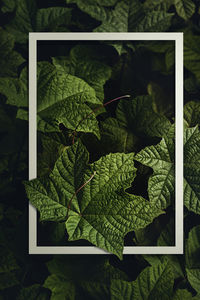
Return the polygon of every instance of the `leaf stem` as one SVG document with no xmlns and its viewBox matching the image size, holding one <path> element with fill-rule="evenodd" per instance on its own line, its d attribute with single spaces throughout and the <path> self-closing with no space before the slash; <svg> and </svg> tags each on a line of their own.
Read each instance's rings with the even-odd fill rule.
<svg viewBox="0 0 200 300">
<path fill-rule="evenodd" d="M 71 198 L 67 207 L 67 217 L 68 219 L 68 214 L 70 209 L 73 198 L 77 195 L 79 191 L 85 187 L 93 178 L 96 174 L 96 171 L 94 171 L 94 172 L 90 178 L 82 185 L 79 187 L 77 191 L 75 191 L 75 192 Z"/>
<path fill-rule="evenodd" d="M 103 107 L 104 107 L 115 101 L 125 98 L 129 98 L 132 96 L 128 95 L 123 95 L 125 96 L 121 96 L 113 99 L 105 103 L 98 107 L 88 114 L 87 114 L 85 118 L 81 119 L 77 125 L 73 133 L 72 145 L 73 144 L 74 144 L 75 137 L 76 133 L 76 131 L 79 125 L 91 115 L 95 112 L 102 108 Z"/>
</svg>

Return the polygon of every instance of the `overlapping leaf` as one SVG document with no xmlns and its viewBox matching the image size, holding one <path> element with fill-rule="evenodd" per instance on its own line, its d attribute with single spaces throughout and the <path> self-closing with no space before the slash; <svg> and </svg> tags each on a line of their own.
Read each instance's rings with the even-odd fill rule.
<svg viewBox="0 0 200 300">
<path fill-rule="evenodd" d="M 81 143 L 77 142 L 71 147 L 60 157 L 56 163 L 53 171 L 48 178 L 44 178 L 38 179 L 25 183 L 27 194 L 32 203 L 40 212 L 40 216 L 43 221 L 47 220 L 56 221 L 66 220 L 66 226 L 69 236 L 69 240 L 85 239 L 97 246 L 115 254 L 121 258 L 123 249 L 123 239 L 126 233 L 135 229 L 142 228 L 151 223 L 153 219 L 161 213 L 161 210 L 151 205 L 141 197 L 132 195 L 124 192 L 125 188 L 129 187 L 135 175 L 135 169 L 133 163 L 133 153 L 127 154 L 119 153 L 107 155 L 91 165 L 87 166 L 88 158 L 88 153 Z M 77 192 L 84 183 L 88 183 L 78 194 Z"/>
<path fill-rule="evenodd" d="M 174 198 L 175 179 L 174 176 L 174 144 L 173 139 L 166 137 L 161 140 L 161 142 L 155 146 L 147 147 L 139 152 L 136 156 L 136 160 L 154 169 L 154 173 L 149 180 L 148 190 L 150 201 L 157 204 L 159 207 L 164 208 L 168 206 Z M 200 195 L 199 180 L 200 176 L 199 172 L 200 152 L 200 133 L 198 127 L 185 129 L 184 136 L 184 203 L 187 208 L 195 213 L 200 214 Z"/>
<path fill-rule="evenodd" d="M 57 57 L 53 58 L 53 62 L 56 67 L 64 70 L 65 72 L 78 77 L 82 79 L 87 82 L 90 86 L 94 88 L 96 95 L 99 100 L 103 101 L 104 97 L 104 85 L 106 81 L 110 78 L 111 74 L 111 68 L 105 64 L 92 57 L 91 56 L 91 47 L 81 45 L 73 48 L 72 49 L 69 57 Z"/>
<path fill-rule="evenodd" d="M 156 31 L 165 31 L 170 25 L 170 21 L 173 15 L 164 11 L 155 11 L 145 12 L 143 6 L 139 0 L 135 1 L 126 0 L 117 2 L 114 9 L 109 9 L 91 1 L 79 0 L 76 2 L 79 8 L 85 12 L 89 14 L 94 18 L 102 22 L 100 26 L 95 29 L 95 31 L 102 32 L 110 32 L 147 31 L 153 32 Z"/>
<path fill-rule="evenodd" d="M 189 128 L 185 130 L 184 141 L 184 202 L 186 207 L 190 210 L 198 214 L 200 214 L 200 186 L 199 182 L 200 178 L 200 150 L 199 152 L 200 146 L 200 133 L 198 127 L 193 127 L 195 128 Z"/>
<path fill-rule="evenodd" d="M 37 9 L 37 3 L 33 0 L 17 0 L 15 8 L 15 15 L 9 24 L 6 25 L 6 29 L 14 36 L 16 41 L 20 43 L 24 43 L 27 41 L 29 32 L 40 31 L 59 31 L 59 26 L 64 25 L 65 30 L 66 30 L 71 18 L 71 9 L 66 7 L 51 7 L 44 9 Z M 6 2 L 6 6 L 4 6 L 4 12 L 10 10 Z"/>
<path fill-rule="evenodd" d="M 172 268 L 168 261 L 166 259 L 163 263 L 159 263 L 154 266 L 145 268 L 141 273 L 136 280 L 132 282 L 128 282 L 117 280 L 113 280 L 111 286 L 111 300 L 119 300 L 123 299 L 132 300 L 141 299 L 145 300 L 147 299 L 151 300 L 156 299 L 167 299 L 172 300 L 174 278 Z"/>
<path fill-rule="evenodd" d="M 122 100 L 119 104 L 117 108 L 116 115 L 120 125 L 128 128 L 137 135 L 145 137 L 161 137 L 167 133 L 170 127 L 170 121 L 164 116 L 157 113 L 153 110 L 152 99 L 150 96 L 139 96 L 134 99 Z"/>
<path fill-rule="evenodd" d="M 13 77 L 17 76 L 17 71 L 19 66 L 25 61 L 23 57 L 17 52 L 13 50 L 14 46 L 14 39 L 12 35 L 11 35 L 7 32 L 1 29 L 0 32 L 0 54 L 1 58 L 0 63 L 0 77 L 5 77 L 9 76 Z"/>
<path fill-rule="evenodd" d="M 152 176 L 150 177 L 148 185 L 148 191 L 149 197 L 151 202 L 155 203 L 159 207 L 165 208 L 170 204 L 174 197 L 174 172 L 175 174 L 174 165 L 174 144 L 173 140 L 169 139 L 167 137 L 162 139 L 158 145 L 154 146 L 147 147 L 139 152 L 136 156 L 136 160 L 137 160 L 149 167 L 153 168 L 154 172 Z"/>
<path fill-rule="evenodd" d="M 59 125 L 62 123 L 66 128 L 74 130 L 93 133 L 99 137 L 99 130 L 96 118 L 88 104 L 102 104 L 96 97 L 95 91 L 84 81 L 63 71 L 57 69 L 49 63 L 43 62 L 38 65 L 38 84 L 37 88 L 38 92 L 37 102 L 38 124 L 38 130 L 45 132 L 52 132 L 59 131 Z M 7 103 L 11 103 L 17 106 L 23 106 L 26 99 L 25 86 L 22 91 L 20 91 L 19 96 L 15 97 L 14 88 L 11 90 L 5 93 L 8 98 Z M 18 118 L 28 120 L 28 115 L 27 111 L 20 109 L 18 112 Z M 21 96 L 22 92 L 25 94 L 24 100 Z M 18 79 L 17 84 L 23 84 Z"/>
</svg>

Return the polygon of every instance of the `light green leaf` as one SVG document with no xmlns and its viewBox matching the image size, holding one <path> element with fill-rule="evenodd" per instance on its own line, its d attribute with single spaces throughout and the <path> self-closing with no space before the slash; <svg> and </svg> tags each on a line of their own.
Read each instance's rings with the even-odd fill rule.
<svg viewBox="0 0 200 300">
<path fill-rule="evenodd" d="M 121 100 L 118 106 L 116 111 L 116 115 L 120 125 L 127 128 L 132 132 L 139 136 L 146 137 L 161 137 L 168 132 L 169 128 L 171 124 L 169 120 L 164 116 L 160 115 L 153 110 L 152 103 L 152 98 L 149 96 L 138 96 L 136 99 Z"/>
<path fill-rule="evenodd" d="M 191 0 L 175 0 L 175 7 L 178 15 L 184 19 L 184 20 L 188 20 L 195 12 L 195 5 L 193 1 Z"/>
<path fill-rule="evenodd" d="M 56 69 L 56 67 L 47 62 L 42 62 L 38 64 L 38 82 L 37 89 L 38 93 L 37 102 L 37 112 L 38 130 L 45 132 L 51 132 L 60 131 L 59 126 L 62 123 L 66 128 L 78 131 L 79 132 L 90 132 L 95 134 L 99 139 L 99 130 L 97 121 L 95 115 L 89 105 L 90 104 L 102 104 L 96 97 L 94 89 L 89 86 L 86 82 L 76 77 Z M 16 97 L 14 97 L 14 88 L 12 91 L 8 91 L 10 97 L 7 102 L 7 103 L 19 106 L 23 106 L 23 103 L 16 103 Z M 28 112 L 20 109 L 16 117 L 26 120 L 28 119 Z M 19 81 L 17 81 L 18 85 Z"/>
<path fill-rule="evenodd" d="M 184 203 L 188 210 L 192 211 L 198 214 L 200 214 L 200 186 L 199 182 L 200 174 L 200 133 L 198 127 L 192 127 L 194 128 L 189 128 L 185 130 L 184 139 Z"/>
<path fill-rule="evenodd" d="M 135 159 L 143 164 L 152 168 L 154 172 L 152 176 L 150 176 L 148 184 L 148 191 L 149 197 L 151 202 L 155 204 L 161 208 L 165 208 L 170 205 L 174 198 L 174 180 L 175 182 L 174 176 L 175 172 L 174 165 L 174 142 L 166 137 L 162 139 L 160 143 L 155 146 L 146 147 L 146 148 L 142 150 L 136 155 Z"/>
<path fill-rule="evenodd" d="M 191 102 L 187 102 L 184 107 L 184 118 L 187 122 L 188 126 L 190 127 L 197 126 L 195 125 L 200 124 L 200 102 L 190 101 Z"/>
<path fill-rule="evenodd" d="M 163 263 L 159 263 L 154 266 L 145 268 L 141 273 L 136 280 L 132 282 L 128 282 L 117 280 L 113 280 L 111 284 L 111 300 L 120 300 L 124 299 L 129 300 L 144 300 L 165 299 L 172 300 L 173 286 L 174 280 L 172 268 L 166 259 Z"/>
<path fill-rule="evenodd" d="M 81 45 L 78 45 L 72 49 L 69 57 L 53 57 L 53 64 L 59 69 L 63 69 L 65 72 L 78 77 L 82 79 L 88 83 L 95 90 L 97 98 L 102 102 L 104 98 L 104 85 L 111 75 L 111 68 L 102 62 L 92 57 L 91 56 L 91 46 L 89 47 Z M 84 57 L 83 55 L 84 52 Z"/>
<path fill-rule="evenodd" d="M 97 246 L 122 258 L 124 236 L 130 231 L 145 227 L 157 216 L 161 214 L 161 210 L 154 207 L 141 197 L 132 195 L 124 192 L 125 188 L 129 187 L 135 176 L 135 170 L 133 160 L 133 153 L 127 154 L 119 153 L 107 155 L 91 165 L 87 166 L 88 160 L 88 153 L 79 141 L 78 142 L 69 148 L 63 154 L 57 161 L 53 170 L 48 179 L 44 178 L 38 179 L 25 183 L 27 194 L 31 202 L 40 212 L 40 217 L 43 221 L 48 220 L 57 221 L 66 220 L 66 227 L 71 241 L 85 239 Z M 78 194 L 77 191 L 85 184 L 84 188 Z"/>
<path fill-rule="evenodd" d="M 174 174 L 174 144 L 173 139 L 169 138 L 167 136 L 162 139 L 160 143 L 155 146 L 147 147 L 139 152 L 136 156 L 135 159 L 139 161 L 143 164 L 151 167 L 154 171 L 153 175 L 149 178 L 148 189 L 149 197 L 151 202 L 158 205 L 158 207 L 165 208 L 174 200 L 174 187 L 175 181 Z M 200 153 L 199 149 L 200 145 L 200 133 L 198 127 L 186 128 L 184 132 L 184 203 L 188 210 L 192 211 L 200 215 L 200 205 L 199 207 L 200 192 L 199 177 L 200 179 L 199 169 Z"/>
</svg>

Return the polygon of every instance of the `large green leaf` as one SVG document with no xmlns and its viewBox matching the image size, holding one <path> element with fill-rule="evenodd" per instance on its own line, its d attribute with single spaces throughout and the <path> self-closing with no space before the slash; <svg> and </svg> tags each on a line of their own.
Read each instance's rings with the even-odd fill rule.
<svg viewBox="0 0 200 300">
<path fill-rule="evenodd" d="M 127 128 L 132 132 L 139 136 L 144 137 L 161 137 L 167 133 L 170 127 L 171 123 L 166 117 L 155 112 L 153 108 L 152 99 L 150 96 L 144 95 L 146 96 L 139 96 L 134 99 L 121 100 L 117 108 L 116 112 L 116 116 L 118 120 L 120 125 Z"/>
<path fill-rule="evenodd" d="M 88 104 L 101 104 L 100 100 L 97 99 L 94 89 L 91 87 L 84 81 L 63 71 L 55 69 L 56 67 L 47 62 L 42 62 L 38 64 L 38 82 L 37 89 L 38 93 L 37 102 L 38 124 L 38 130 L 45 132 L 51 132 L 60 131 L 59 126 L 62 123 L 66 128 L 78 131 L 94 133 L 99 138 L 99 130 L 97 121 L 95 116 Z M 8 98 L 7 103 L 19 106 L 24 106 L 25 99 L 21 98 L 20 97 L 22 93 L 21 90 L 17 99 L 14 94 L 14 89 L 9 91 L 5 90 L 5 93 Z M 28 118 L 28 112 L 20 109 L 17 116 L 19 118 L 27 120 Z M 28 88 L 23 86 L 23 91 Z M 17 80 L 18 85 L 22 83 Z"/>
<path fill-rule="evenodd" d="M 72 49 L 69 57 L 64 56 L 62 57 L 54 57 L 53 60 L 54 65 L 58 68 L 61 69 L 70 74 L 78 77 L 82 79 L 87 82 L 90 86 L 94 88 L 96 95 L 99 100 L 103 101 L 104 97 L 104 85 L 111 75 L 111 68 L 105 64 L 92 57 L 91 56 L 91 48 L 93 47 L 89 47 L 82 45 L 80 45 L 73 48 Z"/>
<path fill-rule="evenodd" d="M 159 263 L 154 266 L 145 268 L 141 273 L 136 280 L 132 282 L 128 282 L 117 280 L 113 280 L 111 286 L 111 300 L 120 300 L 124 299 L 131 300 L 147 300 L 172 299 L 174 278 L 172 268 L 167 260 L 162 263 Z"/>
<path fill-rule="evenodd" d="M 151 205 L 141 197 L 132 195 L 125 192 L 124 189 L 129 187 L 135 176 L 135 168 L 133 162 L 134 153 L 127 154 L 119 153 L 107 155 L 91 165 L 87 165 L 88 161 L 88 153 L 81 143 L 77 142 L 63 153 L 63 155 L 58 159 L 52 172 L 48 178 L 37 179 L 25 183 L 27 194 L 31 202 L 40 212 L 40 217 L 42 221 L 48 220 L 55 221 L 66 220 L 66 226 L 69 236 L 69 240 L 73 240 L 86 239 L 98 247 L 102 248 L 117 255 L 121 258 L 123 250 L 123 237 L 130 231 L 144 227 L 151 222 L 157 216 L 161 214 L 161 210 Z M 85 183 L 87 183 L 81 191 L 76 193 Z"/>
<path fill-rule="evenodd" d="M 16 41 L 20 43 L 24 43 L 27 41 L 29 32 L 40 31 L 59 31 L 59 25 L 64 25 L 66 30 L 66 25 L 68 25 L 70 21 L 71 17 L 71 9 L 66 7 L 51 7 L 44 9 L 37 9 L 37 3 L 33 0 L 17 0 L 16 2 L 15 15 L 9 24 L 6 25 L 6 29 L 14 36 Z M 4 9 L 5 12 L 5 6 Z"/>
<path fill-rule="evenodd" d="M 178 15 L 184 19 L 187 20 L 195 13 L 195 5 L 193 1 L 191 0 L 175 0 L 175 4 L 176 10 Z"/>
<path fill-rule="evenodd" d="M 173 139 L 166 137 L 161 140 L 161 142 L 155 146 L 147 147 L 139 152 L 136 156 L 135 159 L 152 168 L 154 172 L 149 180 L 148 187 L 149 198 L 152 203 L 157 203 L 158 207 L 165 208 L 174 200 L 175 179 L 174 176 L 175 173 L 174 168 L 174 144 Z M 199 172 L 200 152 L 199 150 L 200 146 L 200 133 L 198 127 L 186 128 L 184 132 L 184 203 L 187 208 L 195 213 L 200 214 L 199 202 L 200 200 L 200 189 L 199 180 L 200 176 Z"/>
<path fill-rule="evenodd" d="M 75 299 L 96 299 L 105 299 L 105 300 L 109 299 L 109 288 L 111 279 L 122 279 L 127 280 L 127 276 L 121 271 L 115 268 L 109 263 L 109 259 L 107 257 L 85 256 L 69 256 L 71 257 L 63 256 L 57 256 L 52 260 L 47 263 L 47 265 L 50 275 L 45 281 L 44 286 L 52 291 L 51 299 Z"/>
<path fill-rule="evenodd" d="M 95 29 L 95 31 L 102 32 L 113 32 L 144 31 L 165 31 L 170 25 L 170 21 L 173 15 L 165 12 L 166 11 L 155 11 L 145 12 L 143 6 L 139 0 L 135 1 L 126 0 L 117 2 L 114 9 L 109 9 L 98 4 L 93 2 L 92 0 L 88 1 L 84 0 L 78 0 L 77 4 L 80 9 L 89 14 L 94 18 L 102 22 L 100 26 Z"/>
</svg>

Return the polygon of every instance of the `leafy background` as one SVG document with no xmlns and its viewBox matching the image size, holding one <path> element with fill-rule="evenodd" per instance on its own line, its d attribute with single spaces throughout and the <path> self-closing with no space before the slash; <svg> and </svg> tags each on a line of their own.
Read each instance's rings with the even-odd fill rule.
<svg viewBox="0 0 200 300">
<path fill-rule="evenodd" d="M 1 192 L 0 215 L 0 261 L 0 299 L 161 299 L 199 299 L 200 265 L 200 232 L 199 205 L 200 197 L 199 172 L 200 160 L 199 156 L 200 138 L 199 127 L 200 117 L 200 35 L 199 1 L 185 0 L 153 1 L 81 0 L 53 1 L 2 0 L 1 7 L 0 51 L 1 55 L 0 68 L 0 103 L 1 125 L 0 129 L 1 147 L 0 152 Z M 28 95 L 27 77 L 28 43 L 28 33 L 33 31 L 96 32 L 113 32 L 164 31 L 184 33 L 184 64 L 185 68 L 184 87 L 184 117 L 185 121 L 184 148 L 185 153 L 184 198 L 185 205 L 184 218 L 185 232 L 184 255 L 124 255 L 122 261 L 116 255 L 94 256 L 78 256 L 28 255 L 28 246 L 27 241 L 28 231 L 27 196 L 22 182 L 28 179 L 27 111 Z M 162 215 L 144 229 L 137 230 L 132 234 L 125 237 L 125 244 L 158 245 L 173 244 L 173 132 L 174 112 L 173 105 L 174 45 L 170 43 L 113 43 L 107 44 L 103 43 L 94 50 L 95 45 L 52 45 L 40 44 L 39 69 L 40 82 L 44 84 L 48 74 L 59 72 L 61 82 L 65 73 L 71 73 L 66 79 L 72 82 L 76 76 L 77 85 L 82 85 L 86 97 L 90 95 L 90 103 L 78 101 L 76 108 L 87 113 L 99 105 L 104 99 L 109 100 L 124 94 L 131 94 L 131 99 L 125 99 L 108 105 L 104 111 L 98 110 L 99 116 L 82 123 L 82 130 L 78 131 L 77 135 L 90 153 L 90 165 L 112 151 L 127 155 L 134 150 L 137 154 L 134 159 L 138 172 L 132 187 L 135 195 L 139 195 L 153 202 L 158 196 L 152 187 L 161 178 L 166 178 L 166 174 L 159 174 L 162 165 L 169 174 L 163 194 L 158 201 L 160 208 L 166 211 L 166 220 Z M 66 121 L 59 106 L 56 118 L 52 118 L 52 111 L 44 105 L 39 111 L 40 145 L 40 176 L 47 174 L 56 160 L 72 142 L 70 134 L 75 128 L 72 122 L 58 126 Z M 49 222 L 41 225 L 39 243 L 58 243 L 62 240 L 63 230 L 63 223 Z M 100 133 L 106 152 L 99 149 L 98 138 Z M 48 104 L 48 95 L 41 85 L 41 94 Z M 160 153 L 163 160 L 160 166 L 155 153 Z M 149 120 L 157 121 L 160 126 L 148 124 Z M 95 66 L 99 72 L 86 72 Z M 52 128 L 57 128 L 58 133 L 52 133 Z M 97 126 L 97 119 L 100 126 L 100 132 Z M 127 136 L 126 144 L 123 137 Z"/>
</svg>

